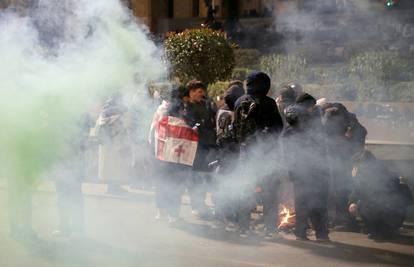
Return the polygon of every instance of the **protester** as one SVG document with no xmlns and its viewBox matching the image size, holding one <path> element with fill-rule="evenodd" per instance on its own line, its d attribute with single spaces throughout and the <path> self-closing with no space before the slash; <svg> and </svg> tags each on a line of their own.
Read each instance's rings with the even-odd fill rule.
<svg viewBox="0 0 414 267">
<path fill-rule="evenodd" d="M 355 219 L 348 214 L 348 205 L 349 198 L 352 188 L 351 176 L 352 166 L 352 156 L 359 151 L 364 150 L 365 138 L 367 132 L 363 126 L 358 122 L 355 115 L 351 113 L 341 103 L 326 103 L 322 104 L 323 118 L 323 123 L 327 136 L 327 144 L 329 156 L 329 161 L 332 193 L 335 206 L 335 211 L 334 224 L 336 230 L 360 231 Z"/>
<path fill-rule="evenodd" d="M 216 109 L 212 100 L 207 97 L 207 88 L 201 81 L 193 80 L 187 83 L 189 95 L 185 116 L 187 123 L 197 131 L 199 136 L 199 140 L 196 157 L 194 162 L 193 169 L 189 185 L 189 191 L 191 198 L 191 203 L 193 211 L 193 214 L 203 217 L 208 217 L 211 215 L 209 209 L 205 203 L 206 194 L 210 185 L 211 187 L 211 179 L 209 163 L 215 160 L 216 146 L 216 136 L 215 127 Z"/>
<path fill-rule="evenodd" d="M 237 143 L 233 129 L 234 115 L 234 105 L 237 99 L 245 94 L 242 81 L 232 81 L 224 95 L 225 104 L 218 110 L 216 122 L 218 152 L 219 164 L 219 170 L 217 176 L 215 198 L 215 216 L 219 224 L 227 222 L 237 222 L 237 207 L 238 203 L 237 198 L 238 196 L 235 191 L 234 184 L 238 182 L 232 174 L 238 162 L 239 152 L 239 147 Z"/>
<path fill-rule="evenodd" d="M 327 210 L 328 184 L 328 166 L 326 166 L 326 153 L 325 134 L 322 126 L 320 112 L 315 106 L 316 100 L 308 94 L 302 93 L 296 99 L 296 104 L 287 108 L 286 113 L 286 120 L 288 124 L 283 133 L 284 137 L 283 143 L 285 151 L 286 160 L 289 166 L 289 174 L 294 186 L 296 219 L 294 233 L 298 240 L 307 240 L 308 219 L 310 220 L 315 231 L 317 241 L 328 241 Z"/>
<path fill-rule="evenodd" d="M 247 93 L 239 98 L 235 104 L 235 118 L 234 125 L 236 138 L 240 146 L 241 152 L 241 163 L 248 167 L 250 159 L 255 157 L 253 153 L 259 153 L 269 161 L 269 164 L 278 164 L 275 162 L 278 149 L 277 140 L 283 128 L 283 123 L 274 100 L 267 96 L 271 85 L 271 81 L 268 75 L 262 72 L 255 71 L 248 75 L 246 81 Z M 278 220 L 278 186 L 280 182 L 280 178 L 278 173 L 264 174 L 256 173 L 255 182 L 249 181 L 253 177 L 244 177 L 246 186 L 242 193 L 241 199 L 239 219 L 241 234 L 245 235 L 249 230 L 252 195 L 255 191 L 257 186 L 261 187 L 263 200 L 263 211 L 266 234 L 270 236 L 276 231 L 276 223 Z M 254 166 L 249 167 L 254 168 Z"/>
<path fill-rule="evenodd" d="M 299 93 L 301 93 L 303 90 L 302 86 L 298 84 L 288 84 L 290 85 L 283 86 L 282 89 L 279 94 L 276 98 L 276 103 L 278 108 L 279 114 L 281 115 L 285 128 L 287 124 L 285 116 L 285 111 L 287 107 L 294 104 L 295 100 Z"/>
<path fill-rule="evenodd" d="M 130 179 L 130 171 L 132 164 L 132 151 L 125 120 L 126 107 L 123 105 L 121 93 L 116 93 L 106 101 L 96 122 L 96 133 L 99 143 L 99 166 L 98 175 L 101 180 L 108 183 L 108 193 L 113 194 L 122 194 L 127 193 L 121 187 L 121 185 L 129 183 Z"/>
<path fill-rule="evenodd" d="M 158 160 L 158 166 L 160 171 L 156 186 L 156 201 L 157 211 L 156 220 L 163 220 L 167 214 L 169 223 L 173 223 L 177 222 L 179 215 L 181 203 L 181 198 L 190 169 L 190 166 L 182 164 L 181 158 L 184 153 L 188 153 L 189 148 L 186 148 L 182 142 L 178 143 L 176 138 L 174 143 L 168 143 L 169 133 L 173 132 L 169 128 L 168 123 L 173 120 L 175 129 L 181 128 L 176 134 L 180 135 L 174 138 L 180 137 L 182 132 L 191 132 L 186 134 L 187 137 L 193 131 L 189 126 L 185 124 L 184 116 L 185 114 L 183 98 L 186 93 L 186 87 L 179 87 L 171 91 L 171 95 L 167 105 L 166 101 L 160 108 L 168 107 L 165 111 L 159 114 L 160 110 L 154 114 L 156 132 L 154 142 L 155 154 Z M 167 150 L 170 145 L 174 146 Z"/>
<path fill-rule="evenodd" d="M 395 174 L 394 174 L 380 161 L 369 151 L 367 150 L 355 155 L 353 159 L 354 165 L 353 173 L 354 181 L 354 188 L 350 198 L 350 212 L 354 215 L 359 214 L 366 226 L 368 233 L 368 237 L 372 239 L 387 239 L 392 237 L 402 225 L 406 215 L 406 208 L 408 204 L 412 204 L 412 196 Z"/>
</svg>

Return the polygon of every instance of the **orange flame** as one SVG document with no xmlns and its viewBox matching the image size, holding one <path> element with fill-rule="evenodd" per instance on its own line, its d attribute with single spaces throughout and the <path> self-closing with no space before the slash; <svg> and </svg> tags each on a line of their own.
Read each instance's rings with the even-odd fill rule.
<svg viewBox="0 0 414 267">
<path fill-rule="evenodd" d="M 279 212 L 280 218 L 280 222 L 278 226 L 278 229 L 285 228 L 293 227 L 295 224 L 295 216 L 294 211 L 292 211 L 286 206 L 282 204 L 280 208 L 280 214 Z"/>
</svg>

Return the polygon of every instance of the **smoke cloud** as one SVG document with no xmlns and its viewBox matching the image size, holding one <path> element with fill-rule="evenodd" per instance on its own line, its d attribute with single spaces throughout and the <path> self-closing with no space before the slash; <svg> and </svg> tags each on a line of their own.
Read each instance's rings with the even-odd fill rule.
<svg viewBox="0 0 414 267">
<path fill-rule="evenodd" d="M 160 61 L 159 52 L 153 42 L 148 39 L 148 29 L 136 23 L 135 18 L 116 0 L 92 2 L 83 0 L 77 1 L 67 1 L 63 4 L 53 0 L 42 0 L 22 12 L 11 7 L 0 14 L 0 56 L 1 60 L 0 87 L 0 122 L 2 129 L 0 136 L 0 156 L 4 172 L 29 179 L 39 176 L 51 166 L 57 158 L 64 155 L 67 143 L 76 131 L 76 120 L 92 106 L 98 103 L 115 91 L 120 91 L 129 96 L 136 94 L 146 95 L 146 83 L 164 77 L 163 66 Z M 143 104 L 146 100 L 142 98 L 137 105 Z"/>
</svg>

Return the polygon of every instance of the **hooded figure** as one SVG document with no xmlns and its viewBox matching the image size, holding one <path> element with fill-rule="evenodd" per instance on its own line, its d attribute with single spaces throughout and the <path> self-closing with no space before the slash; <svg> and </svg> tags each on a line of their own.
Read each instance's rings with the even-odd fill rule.
<svg viewBox="0 0 414 267">
<path fill-rule="evenodd" d="M 235 221 L 237 216 L 237 208 L 238 194 L 234 193 L 238 191 L 234 189 L 234 176 L 231 175 L 236 166 L 239 153 L 237 141 L 236 141 L 233 129 L 234 113 L 234 105 L 237 99 L 245 94 L 242 82 L 238 81 L 230 82 L 230 84 L 224 96 L 225 105 L 218 110 L 216 119 L 217 141 L 219 152 L 220 167 L 218 173 L 220 178 L 216 180 L 218 184 L 214 193 L 215 204 L 215 208 L 214 212 L 219 224 L 223 223 L 228 220 Z"/>
<path fill-rule="evenodd" d="M 257 111 L 254 115 L 254 119 L 256 124 L 256 131 L 266 131 L 276 133 L 280 133 L 283 127 L 282 119 L 278 111 L 276 103 L 273 99 L 267 96 L 271 85 L 271 81 L 268 75 L 262 72 L 255 71 L 248 75 L 246 80 L 247 94 L 246 94 L 238 99 L 235 104 L 235 110 L 241 105 L 243 101 L 252 101 L 256 102 L 257 106 Z"/>
<path fill-rule="evenodd" d="M 296 104 L 289 106 L 286 110 L 286 120 L 288 124 L 283 133 L 284 138 L 283 143 L 285 154 L 285 158 L 288 166 L 290 179 L 292 180 L 294 189 L 296 217 L 295 228 L 295 234 L 298 240 L 307 240 L 308 219 L 310 220 L 315 231 L 316 240 L 325 241 L 329 240 L 328 234 L 327 221 L 328 175 L 327 166 L 325 166 L 326 158 L 325 134 L 323 130 L 319 109 L 315 107 L 316 101 L 311 95 L 303 93 L 296 98 Z"/>
<path fill-rule="evenodd" d="M 235 103 L 239 97 L 240 97 L 245 94 L 245 92 L 243 86 L 237 83 L 235 83 L 231 85 L 225 93 L 224 96 L 224 100 L 226 105 L 227 106 L 222 109 L 225 109 L 233 111 L 234 109 Z"/>
<path fill-rule="evenodd" d="M 401 184 L 398 176 L 390 172 L 388 168 L 369 151 L 366 150 L 361 153 L 357 154 L 353 157 L 354 167 L 352 171 L 352 175 L 354 179 L 354 188 L 350 198 L 350 203 L 357 203 L 357 211 L 367 227 L 369 238 L 375 239 L 380 238 L 386 238 L 397 232 L 397 230 L 401 227 L 406 216 L 406 208 L 408 203 L 404 197 Z"/>
<path fill-rule="evenodd" d="M 225 105 L 217 112 L 216 122 L 217 138 L 217 143 L 220 148 L 224 148 L 234 150 L 227 146 L 233 146 L 235 143 L 233 129 L 234 113 L 234 109 L 235 103 L 240 96 L 244 95 L 244 88 L 240 84 L 234 83 L 236 84 L 231 85 L 225 93 L 224 96 Z"/>
<path fill-rule="evenodd" d="M 234 126 L 237 140 L 240 144 L 242 165 L 245 170 L 241 172 L 248 177 L 244 179 L 246 182 L 246 188 L 247 194 L 241 198 L 243 203 L 240 204 L 241 210 L 239 216 L 240 230 L 244 231 L 248 230 L 251 208 L 249 203 L 250 191 L 254 193 L 254 189 L 248 187 L 254 183 L 262 189 L 262 193 L 264 222 L 267 234 L 270 235 L 277 230 L 275 222 L 278 222 L 278 203 L 277 194 L 280 182 L 280 175 L 272 171 L 265 174 L 258 170 L 257 165 L 254 161 L 255 158 L 261 157 L 268 163 L 262 163 L 275 166 L 278 152 L 277 139 L 283 128 L 283 124 L 282 119 L 278 111 L 275 100 L 267 96 L 271 85 L 271 81 L 268 75 L 262 72 L 255 71 L 247 76 L 246 83 L 247 94 L 240 97 L 235 104 L 235 121 Z M 249 181 L 250 178 L 258 179 L 254 181 Z"/>
</svg>

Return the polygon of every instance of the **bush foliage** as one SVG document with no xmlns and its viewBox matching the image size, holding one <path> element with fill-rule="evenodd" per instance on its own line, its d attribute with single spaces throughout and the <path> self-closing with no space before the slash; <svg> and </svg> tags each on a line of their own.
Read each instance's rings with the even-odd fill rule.
<svg viewBox="0 0 414 267">
<path fill-rule="evenodd" d="M 189 29 L 179 33 L 171 33 L 165 41 L 165 56 L 171 67 L 171 76 L 179 78 L 182 84 L 192 79 L 197 79 L 209 84 L 217 81 L 229 79 L 235 64 L 234 54 L 232 45 L 228 40 L 224 32 L 203 28 L 205 29 Z"/>
<path fill-rule="evenodd" d="M 305 84 L 305 90 L 313 94 L 318 97 L 326 97 L 332 100 L 387 101 L 411 101 L 414 96 L 412 68 L 411 69 L 408 61 L 398 56 L 396 53 L 387 51 L 372 51 L 354 55 L 345 63 L 340 64 L 318 65 L 314 65 L 308 66 L 306 58 L 296 54 L 292 55 L 270 55 L 262 57 L 261 62 L 261 68 L 271 76 L 273 85 L 278 89 L 284 84 L 291 82 L 301 83 Z"/>
<path fill-rule="evenodd" d="M 260 63 L 261 53 L 259 50 L 255 49 L 236 49 L 234 50 L 235 58 L 235 62 L 237 67 L 242 68 L 249 68 L 256 69 Z"/>
<path fill-rule="evenodd" d="M 304 79 L 307 67 L 307 62 L 305 58 L 298 55 L 292 54 L 285 55 L 277 54 L 270 54 L 272 55 L 265 56 L 261 58 L 260 63 L 261 70 L 269 74 L 272 80 L 273 87 L 279 88 L 283 85 L 291 82 L 300 83 L 304 82 Z"/>
<path fill-rule="evenodd" d="M 208 90 L 208 95 L 214 99 L 217 99 L 217 97 L 222 97 L 227 89 L 229 84 L 229 82 L 217 82 L 213 84 L 211 84 L 209 85 Z"/>
<path fill-rule="evenodd" d="M 349 81 L 351 82 L 358 92 L 358 98 L 361 100 L 371 99 L 369 100 L 387 100 L 391 97 L 389 88 L 392 86 L 394 80 L 398 77 L 401 70 L 405 68 L 404 64 L 399 59 L 397 54 L 392 52 L 365 52 L 351 58 L 347 66 L 347 70 L 349 75 Z"/>
</svg>

